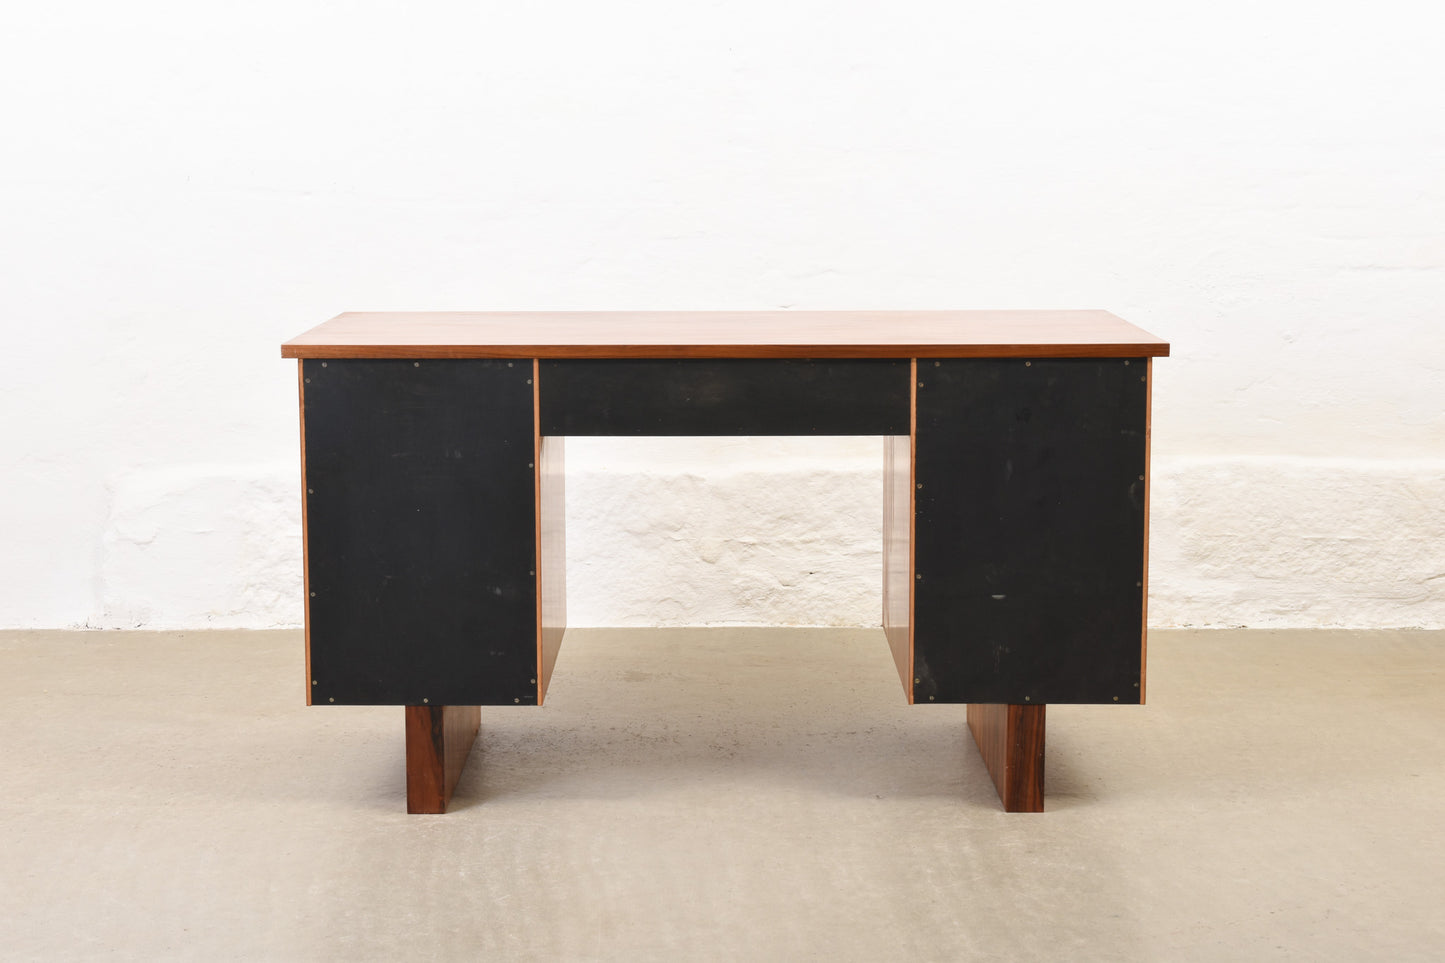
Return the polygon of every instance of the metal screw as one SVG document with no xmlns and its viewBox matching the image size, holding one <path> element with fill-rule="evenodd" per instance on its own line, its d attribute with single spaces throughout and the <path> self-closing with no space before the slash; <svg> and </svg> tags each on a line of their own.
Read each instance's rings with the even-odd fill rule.
<svg viewBox="0 0 1445 963">
<path fill-rule="evenodd" d="M 919 482 L 916 486 L 917 489 L 922 489 L 923 485 Z"/>
<path fill-rule="evenodd" d="M 422 701 L 423 703 L 424 704 L 429 704 L 429 699 L 425 698 L 424 697 Z"/>
<path fill-rule="evenodd" d="M 332 697 L 328 699 L 329 702 L 334 703 L 335 701 L 334 697 Z"/>
<path fill-rule="evenodd" d="M 1131 363 L 1127 359 L 1123 362 L 1125 366 L 1127 366 Z"/>
<path fill-rule="evenodd" d="M 921 573 L 916 573 L 916 579 L 920 581 L 922 577 Z"/>
<path fill-rule="evenodd" d="M 1026 367 L 1032 366 L 1031 365 L 1031 361 L 1026 361 Z"/>
<path fill-rule="evenodd" d="M 511 368 L 512 366 L 513 368 L 513 362 L 507 362 L 507 367 Z"/>
<path fill-rule="evenodd" d="M 1142 382 L 1146 382 L 1147 378 L 1141 375 L 1140 380 Z"/>
<path fill-rule="evenodd" d="M 1145 476 L 1141 474 L 1137 478 L 1141 481 L 1145 480 Z"/>
<path fill-rule="evenodd" d="M 924 382 L 920 381 L 918 384 L 919 387 L 923 387 L 924 386 Z"/>
<path fill-rule="evenodd" d="M 1136 688 L 1138 688 L 1140 683 L 1136 682 L 1132 685 Z"/>
<path fill-rule="evenodd" d="M 914 681 L 915 684 L 921 684 L 921 680 L 919 678 L 915 678 Z"/>
<path fill-rule="evenodd" d="M 520 704 L 520 699 L 518 698 L 514 698 L 514 703 Z"/>
<path fill-rule="evenodd" d="M 935 700 L 935 696 L 930 695 L 929 697 L 929 701 L 933 701 Z"/>
<path fill-rule="evenodd" d="M 1025 695 L 1024 700 L 1026 702 L 1030 701 L 1030 697 Z"/>
<path fill-rule="evenodd" d="M 535 570 L 529 570 L 529 575 L 531 576 L 535 576 Z"/>
<path fill-rule="evenodd" d="M 323 367 L 327 367 L 328 365 L 328 363 L 324 361 L 323 361 L 321 366 Z"/>
<path fill-rule="evenodd" d="M 534 464 L 532 463 L 528 463 L 528 465 L 529 469 L 534 468 Z"/>
<path fill-rule="evenodd" d="M 534 678 L 533 678 L 529 681 L 533 684 L 536 684 L 537 680 Z"/>
<path fill-rule="evenodd" d="M 1119 697 L 1118 696 L 1114 696 L 1112 700 L 1116 702 L 1119 701 Z"/>
<path fill-rule="evenodd" d="M 317 680 L 312 679 L 311 682 L 312 685 L 315 686 L 317 685 Z"/>
<path fill-rule="evenodd" d="M 419 367 L 419 362 L 414 362 L 414 367 Z"/>
<path fill-rule="evenodd" d="M 309 488 L 307 490 L 308 495 L 309 494 L 314 494 L 314 490 Z"/>
<path fill-rule="evenodd" d="M 313 591 L 312 591 L 309 593 L 311 597 L 315 597 L 317 592 Z"/>
<path fill-rule="evenodd" d="M 942 363 L 939 361 L 935 361 L 934 363 L 935 367 L 939 367 Z"/>
<path fill-rule="evenodd" d="M 307 378 L 308 379 L 304 379 L 307 384 L 311 383 L 311 379 Z"/>
</svg>

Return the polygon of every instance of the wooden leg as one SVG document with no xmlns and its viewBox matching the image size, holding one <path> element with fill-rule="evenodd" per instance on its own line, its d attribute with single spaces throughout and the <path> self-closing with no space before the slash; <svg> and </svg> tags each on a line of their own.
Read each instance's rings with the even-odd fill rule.
<svg viewBox="0 0 1445 963">
<path fill-rule="evenodd" d="M 412 814 L 436 814 L 445 813 L 480 726 L 480 710 L 478 706 L 452 706 L 406 705 L 405 709 L 406 731 L 407 811 Z"/>
<path fill-rule="evenodd" d="M 1042 812 L 1044 808 L 1045 705 L 1017 704 L 968 704 L 967 709 L 968 725 L 998 792 L 1006 812 Z"/>
</svg>

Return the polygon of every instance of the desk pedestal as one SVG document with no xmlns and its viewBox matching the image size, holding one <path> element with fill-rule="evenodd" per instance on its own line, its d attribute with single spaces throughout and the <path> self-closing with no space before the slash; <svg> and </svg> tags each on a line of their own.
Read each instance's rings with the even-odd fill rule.
<svg viewBox="0 0 1445 963">
<path fill-rule="evenodd" d="M 968 704 L 967 709 L 968 726 L 1007 812 L 1043 812 L 1044 793 L 1045 705 L 1012 704 Z"/>
<path fill-rule="evenodd" d="M 480 708 L 476 706 L 451 706 L 409 705 L 405 707 L 406 733 L 407 808 L 410 814 L 445 814 L 480 727 Z"/>
</svg>

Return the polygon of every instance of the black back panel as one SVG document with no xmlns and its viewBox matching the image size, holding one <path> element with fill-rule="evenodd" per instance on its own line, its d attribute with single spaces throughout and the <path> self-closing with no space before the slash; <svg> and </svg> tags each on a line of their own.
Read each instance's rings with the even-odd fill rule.
<svg viewBox="0 0 1445 963">
<path fill-rule="evenodd" d="M 901 360 L 686 359 L 543 360 L 540 364 L 541 429 L 543 434 L 611 436 L 658 435 L 689 436 L 734 435 L 880 435 L 909 434 L 909 361 Z"/>
<path fill-rule="evenodd" d="M 303 362 L 310 650 L 315 704 L 536 704 L 536 648 L 533 398 L 531 362 L 469 360 L 307 360 Z"/>
<path fill-rule="evenodd" d="M 1140 698 L 1146 441 L 1147 367 L 1142 359 L 1064 360 L 969 359 L 919 362 L 917 395 L 915 661 L 915 701 L 998 703 L 1137 703 Z"/>
</svg>

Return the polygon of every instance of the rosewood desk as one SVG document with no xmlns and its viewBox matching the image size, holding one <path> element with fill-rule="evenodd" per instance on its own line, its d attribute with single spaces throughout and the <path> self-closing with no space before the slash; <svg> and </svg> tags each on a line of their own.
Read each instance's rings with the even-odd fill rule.
<svg viewBox="0 0 1445 963">
<path fill-rule="evenodd" d="M 1045 708 L 1048 703 L 1141 704 L 1145 696 L 1149 433 L 1152 358 L 1168 355 L 1169 344 L 1104 311 L 787 312 L 347 313 L 283 344 L 282 357 L 300 359 L 308 703 L 405 706 L 408 812 L 444 812 L 479 728 L 479 705 L 541 705 L 565 627 L 563 440 L 566 435 L 878 435 L 884 444 L 883 627 L 908 703 L 968 703 L 967 721 L 1007 811 L 1042 810 Z"/>
</svg>

